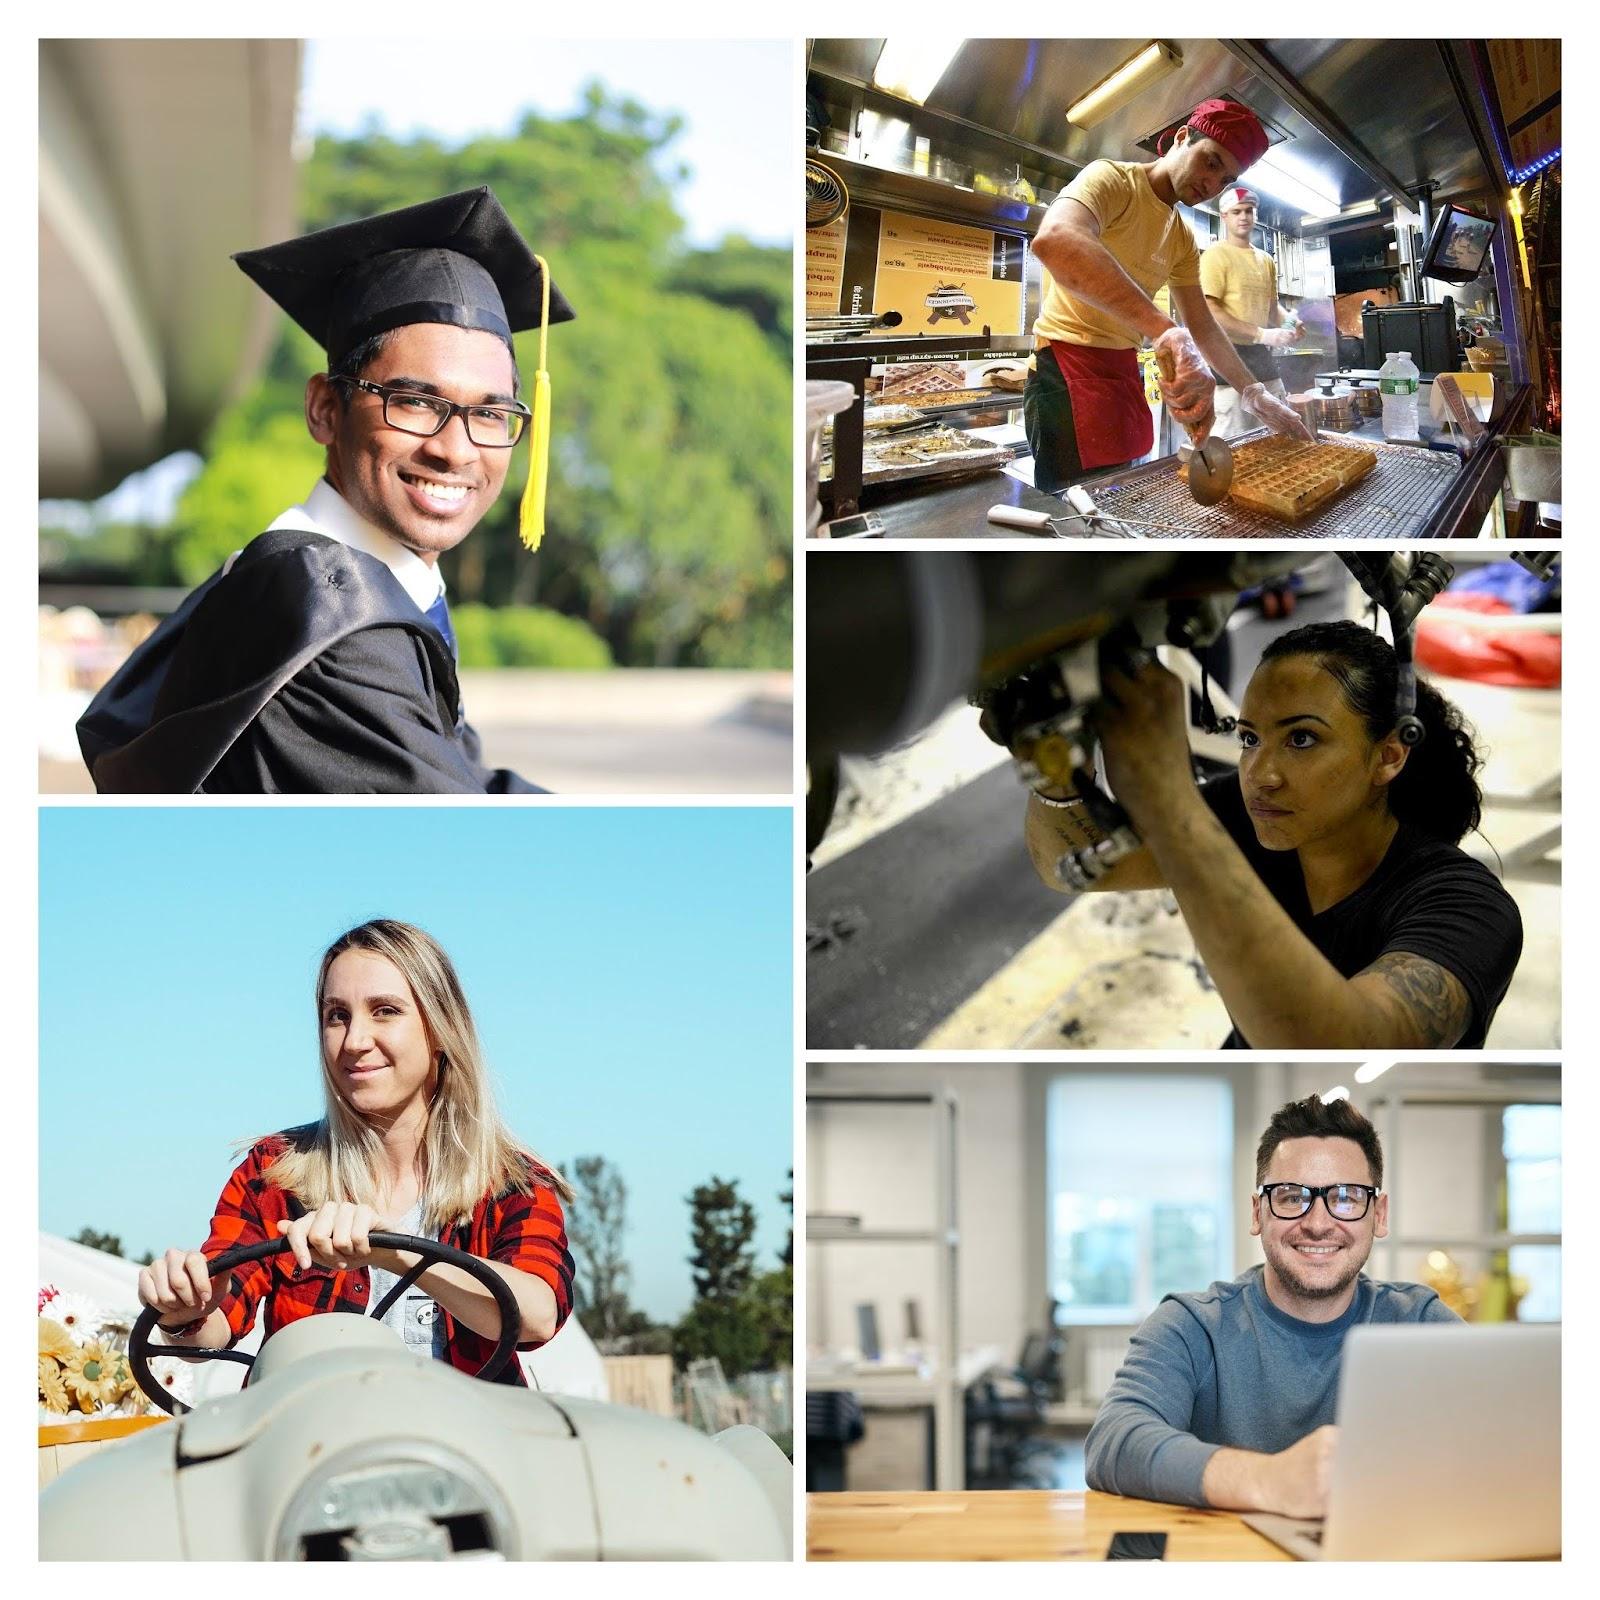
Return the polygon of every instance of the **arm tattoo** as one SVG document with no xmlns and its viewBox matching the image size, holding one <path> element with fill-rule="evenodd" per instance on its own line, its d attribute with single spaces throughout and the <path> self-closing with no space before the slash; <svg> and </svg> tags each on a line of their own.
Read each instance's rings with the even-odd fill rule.
<svg viewBox="0 0 1600 1600">
<path fill-rule="evenodd" d="M 1360 974 L 1373 974 L 1381 978 L 1417 1031 L 1423 1048 L 1447 1048 L 1456 1044 L 1467 1029 L 1471 1016 L 1471 1005 L 1463 986 L 1452 974 L 1432 961 L 1406 952 L 1391 952 L 1380 957 Z"/>
</svg>

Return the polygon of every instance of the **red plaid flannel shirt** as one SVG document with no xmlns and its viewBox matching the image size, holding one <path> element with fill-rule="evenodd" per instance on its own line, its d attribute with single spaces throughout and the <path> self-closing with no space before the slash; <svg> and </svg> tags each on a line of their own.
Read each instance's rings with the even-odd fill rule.
<svg viewBox="0 0 1600 1600">
<path fill-rule="evenodd" d="M 554 1189 L 538 1181 L 544 1174 L 528 1163 L 535 1186 L 530 1194 L 511 1192 L 479 1201 L 467 1225 L 455 1224 L 443 1234 L 443 1242 L 484 1259 L 498 1262 L 538 1277 L 551 1287 L 557 1303 L 557 1329 L 564 1323 L 572 1307 L 573 1270 L 559 1197 Z M 368 1313 L 370 1282 L 367 1268 L 297 1270 L 292 1254 L 287 1252 L 234 1270 L 232 1289 L 220 1305 L 236 1341 L 249 1330 L 265 1297 L 265 1336 L 302 1317 L 329 1310 Z M 202 1253 L 210 1260 L 232 1249 L 278 1237 L 277 1222 L 303 1216 L 307 1208 L 293 1196 L 265 1181 L 265 1170 L 288 1143 L 283 1136 L 272 1136 L 258 1143 L 231 1175 L 221 1195 Z M 447 1360 L 458 1369 L 474 1374 L 491 1355 L 495 1343 L 442 1310 Z M 527 1386 L 518 1361 L 509 1362 L 498 1378 L 501 1383 Z M 519 1351 L 538 1348 L 537 1341 L 517 1345 Z"/>
</svg>

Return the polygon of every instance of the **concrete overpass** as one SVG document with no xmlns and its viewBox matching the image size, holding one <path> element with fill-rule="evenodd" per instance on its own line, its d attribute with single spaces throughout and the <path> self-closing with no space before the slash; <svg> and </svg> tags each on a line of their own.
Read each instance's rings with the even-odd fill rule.
<svg viewBox="0 0 1600 1600">
<path fill-rule="evenodd" d="M 296 40 L 41 40 L 40 44 L 40 496 L 92 498 L 175 450 L 197 447 L 212 419 L 257 374 L 276 326 L 275 311 L 229 260 L 231 252 L 283 238 L 295 229 L 297 176 L 293 140 L 302 47 Z"/>
</svg>

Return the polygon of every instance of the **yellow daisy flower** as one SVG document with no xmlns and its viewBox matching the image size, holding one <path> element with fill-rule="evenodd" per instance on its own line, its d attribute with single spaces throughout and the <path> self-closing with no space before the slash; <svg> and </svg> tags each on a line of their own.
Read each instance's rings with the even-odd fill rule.
<svg viewBox="0 0 1600 1600">
<path fill-rule="evenodd" d="M 65 1415 L 70 1409 L 70 1402 L 63 1380 L 61 1367 L 51 1355 L 41 1353 L 38 1358 L 38 1389 L 40 1401 L 49 1411 Z"/>
<path fill-rule="evenodd" d="M 66 1365 L 63 1374 L 64 1385 L 83 1411 L 90 1412 L 100 1405 L 114 1403 L 119 1387 L 116 1371 L 120 1359 L 97 1338 L 85 1342 Z"/>
<path fill-rule="evenodd" d="M 58 1322 L 51 1318 L 40 1316 L 38 1320 L 38 1352 L 41 1357 L 50 1356 L 64 1362 L 76 1353 L 77 1346 L 66 1329 Z"/>
</svg>

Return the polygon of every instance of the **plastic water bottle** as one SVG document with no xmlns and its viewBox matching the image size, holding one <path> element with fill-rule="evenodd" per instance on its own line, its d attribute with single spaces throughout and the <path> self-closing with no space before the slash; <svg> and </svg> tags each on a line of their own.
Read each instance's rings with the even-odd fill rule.
<svg viewBox="0 0 1600 1600">
<path fill-rule="evenodd" d="M 1414 440 L 1419 438 L 1418 411 L 1418 398 L 1420 375 L 1408 352 L 1392 352 L 1379 372 L 1383 435 L 1386 440 Z"/>
</svg>

